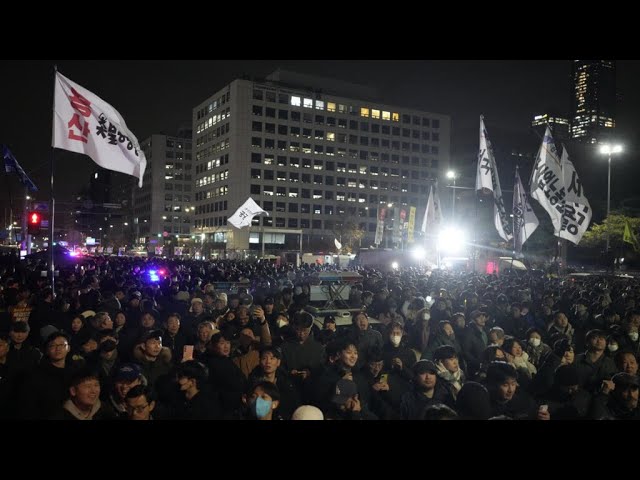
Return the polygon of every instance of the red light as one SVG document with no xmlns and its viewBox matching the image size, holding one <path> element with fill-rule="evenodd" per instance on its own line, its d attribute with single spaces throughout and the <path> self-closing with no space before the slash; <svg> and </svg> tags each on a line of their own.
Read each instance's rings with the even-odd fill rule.
<svg viewBox="0 0 640 480">
<path fill-rule="evenodd" d="M 30 216 L 30 223 L 32 224 L 36 224 L 40 223 L 40 218 L 39 214 L 35 213 L 32 213 Z"/>
<path fill-rule="evenodd" d="M 165 273 L 166 273 L 164 269 L 161 269 L 157 272 L 161 275 L 165 275 Z"/>
</svg>

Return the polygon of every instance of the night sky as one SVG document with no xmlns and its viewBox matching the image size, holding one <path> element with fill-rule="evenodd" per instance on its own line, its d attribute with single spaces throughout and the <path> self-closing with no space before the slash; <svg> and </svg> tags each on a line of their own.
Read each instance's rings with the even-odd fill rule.
<svg viewBox="0 0 640 480">
<path fill-rule="evenodd" d="M 330 77 L 377 88 L 384 103 L 452 115 L 452 155 L 454 163 L 468 161 L 470 149 L 477 148 L 479 114 L 484 113 L 490 134 L 491 127 L 529 131 L 532 117 L 549 109 L 568 112 L 570 97 L 570 60 L 535 61 L 483 60 L 391 61 L 372 60 L 360 61 L 295 61 L 291 60 L 187 61 L 76 61 L 4 61 L 4 73 L 0 78 L 0 143 L 8 144 L 18 160 L 41 190 L 36 197 L 45 201 L 49 193 L 49 168 L 53 91 L 53 65 L 57 64 L 59 72 L 98 95 L 117 109 L 140 141 L 154 133 L 174 134 L 180 126 L 189 126 L 193 107 L 240 75 L 262 78 L 277 68 Z M 628 146 L 626 160 L 635 158 L 640 108 L 640 61 L 617 61 L 617 86 L 619 94 L 617 130 Z M 87 157 L 56 150 L 56 198 L 69 201 L 88 181 L 88 175 L 96 165 Z M 6 179 L 0 191 L 0 204 L 8 206 Z M 13 195 L 22 187 L 16 179 L 10 178 Z"/>
</svg>

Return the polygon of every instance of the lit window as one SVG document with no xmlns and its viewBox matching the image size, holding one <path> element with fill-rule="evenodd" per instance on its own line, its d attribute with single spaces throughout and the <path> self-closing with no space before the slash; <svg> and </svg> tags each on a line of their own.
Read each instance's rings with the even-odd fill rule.
<svg viewBox="0 0 640 480">
<path fill-rule="evenodd" d="M 398 122 L 400 121 L 400 117 L 399 113 L 394 112 L 393 114 L 392 112 L 392 119 L 394 122 Z"/>
<path fill-rule="evenodd" d="M 380 117 L 380 110 L 372 109 L 371 113 L 371 117 L 374 119 L 379 119 Z"/>
<path fill-rule="evenodd" d="M 290 101 L 292 106 L 301 106 L 301 97 L 295 96 L 291 96 L 291 101 Z"/>
<path fill-rule="evenodd" d="M 327 111 L 331 112 L 335 112 L 336 110 L 336 104 L 333 102 L 328 102 L 327 105 Z"/>
<path fill-rule="evenodd" d="M 309 98 L 304 98 L 303 101 L 303 106 L 306 108 L 313 108 L 313 100 Z"/>
<path fill-rule="evenodd" d="M 361 107 L 360 112 L 360 116 L 363 117 L 369 117 L 370 113 L 369 109 L 364 107 Z"/>
<path fill-rule="evenodd" d="M 315 104 L 315 108 L 319 110 L 324 110 L 324 101 L 316 100 Z"/>
<path fill-rule="evenodd" d="M 326 136 L 326 140 L 329 141 L 335 141 L 335 133 L 333 132 L 327 132 Z"/>
<path fill-rule="evenodd" d="M 382 119 L 388 121 L 390 120 L 390 112 L 386 111 L 382 111 Z"/>
</svg>

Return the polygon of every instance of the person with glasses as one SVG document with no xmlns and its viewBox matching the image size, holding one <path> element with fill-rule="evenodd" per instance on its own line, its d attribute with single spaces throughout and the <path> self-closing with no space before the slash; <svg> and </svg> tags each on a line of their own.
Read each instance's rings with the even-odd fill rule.
<svg viewBox="0 0 640 480">
<path fill-rule="evenodd" d="M 144 385 L 136 385 L 127 392 L 125 402 L 126 400 L 126 411 L 129 420 L 154 420 L 155 418 L 153 414 L 156 407 L 156 402 L 155 397 L 151 389 Z"/>
<path fill-rule="evenodd" d="M 68 387 L 74 374 L 85 365 L 82 361 L 74 360 L 68 357 L 70 349 L 70 338 L 68 334 L 62 331 L 57 331 L 50 334 L 45 342 L 45 349 L 44 356 L 31 377 L 25 384 L 20 396 L 20 411 L 19 416 L 25 419 L 49 419 L 54 417 L 68 396 Z"/>
</svg>

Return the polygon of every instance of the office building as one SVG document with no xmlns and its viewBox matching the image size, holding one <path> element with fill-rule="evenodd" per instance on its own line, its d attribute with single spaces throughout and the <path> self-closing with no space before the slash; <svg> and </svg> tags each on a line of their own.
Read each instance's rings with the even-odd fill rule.
<svg viewBox="0 0 640 480">
<path fill-rule="evenodd" d="M 352 222 L 365 229 L 362 247 L 373 244 L 379 207 L 390 205 L 406 209 L 417 206 L 416 231 L 421 223 L 430 183 L 446 171 L 450 160 L 450 116 L 390 105 L 374 100 L 370 89 L 320 78 L 278 71 L 260 82 L 238 78 L 193 109 L 193 136 L 195 163 L 195 234 L 204 234 L 210 241 L 226 245 L 227 252 L 255 248 L 264 241 L 269 250 L 297 248 L 302 239 L 304 249 L 313 247 L 314 240 L 329 239 L 332 245 L 337 232 L 347 222 Z M 271 215 L 254 217 L 252 227 L 239 230 L 227 225 L 226 221 L 250 196 Z"/>
<path fill-rule="evenodd" d="M 616 70 L 615 61 L 609 60 L 574 60 L 572 71 L 571 122 L 571 138 L 581 142 L 590 143 L 600 143 L 608 141 L 615 127 L 616 79 Z"/>
</svg>

